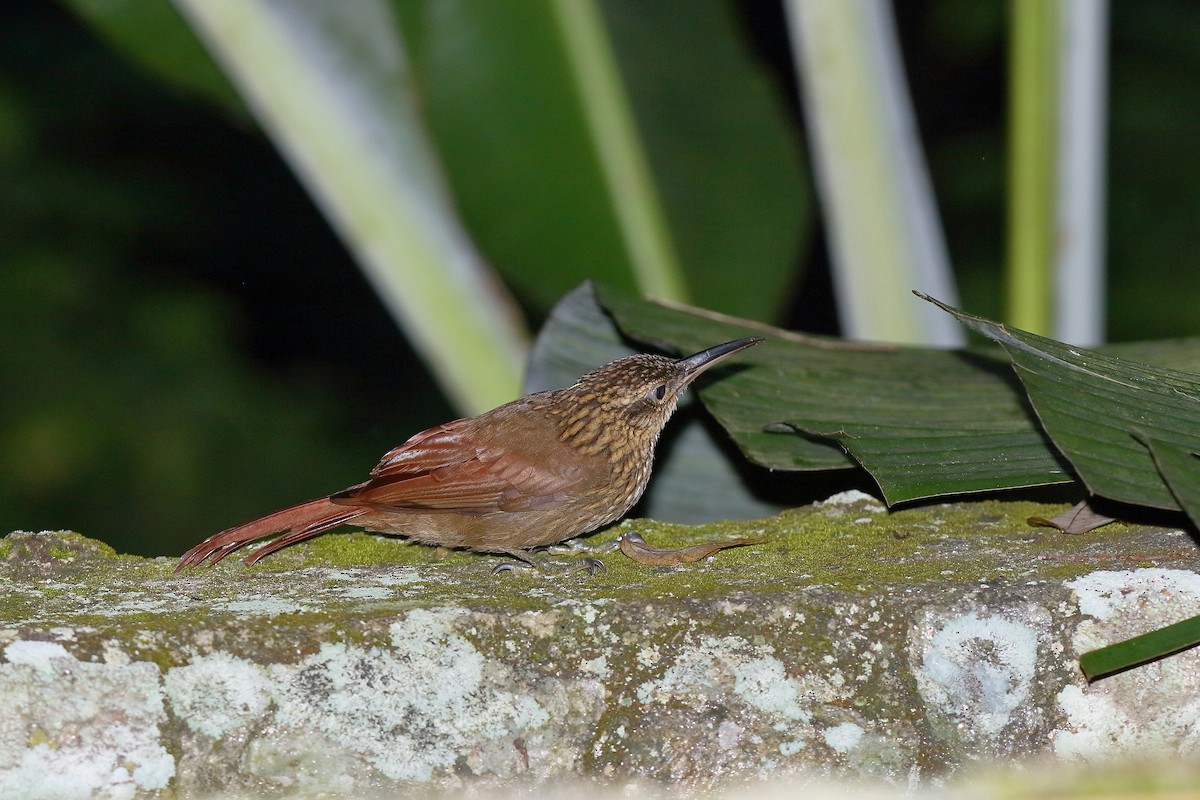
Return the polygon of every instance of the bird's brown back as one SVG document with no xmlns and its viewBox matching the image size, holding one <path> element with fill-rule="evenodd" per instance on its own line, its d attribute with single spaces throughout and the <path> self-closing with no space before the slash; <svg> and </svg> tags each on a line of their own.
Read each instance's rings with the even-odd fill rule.
<svg viewBox="0 0 1200 800">
<path fill-rule="evenodd" d="M 368 482 L 334 496 L 334 502 L 366 507 L 372 510 L 356 521 L 369 529 L 402 534 L 427 543 L 484 550 L 524 549 L 561 541 L 617 519 L 638 500 L 650 476 L 655 441 L 661 425 L 630 424 L 629 415 L 639 413 L 627 405 L 610 401 L 582 382 L 571 387 L 529 395 L 474 418 L 460 420 L 423 432 L 386 455 Z"/>
</svg>

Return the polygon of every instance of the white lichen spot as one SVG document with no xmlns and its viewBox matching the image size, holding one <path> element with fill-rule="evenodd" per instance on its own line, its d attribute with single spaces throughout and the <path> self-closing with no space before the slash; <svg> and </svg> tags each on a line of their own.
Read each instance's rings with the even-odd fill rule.
<svg viewBox="0 0 1200 800">
<path fill-rule="evenodd" d="M 705 636 L 700 645 L 687 645 L 680 649 L 672 665 L 662 672 L 661 677 L 645 682 L 635 691 L 641 703 L 668 703 L 674 700 L 681 700 L 699 706 L 719 694 L 723 669 L 719 662 L 723 659 L 726 646 L 732 651 L 747 644 L 743 639 L 731 636 L 720 640 Z"/>
<path fill-rule="evenodd" d="M 374 579 L 377 583 L 383 586 L 390 587 L 422 583 L 423 579 L 420 572 L 416 568 L 410 567 L 403 567 L 389 574 L 376 577 Z"/>
<path fill-rule="evenodd" d="M 827 745 L 836 752 L 844 754 L 857 747 L 865 732 L 862 727 L 854 723 L 843 723 L 824 730 L 822 735 Z"/>
<path fill-rule="evenodd" d="M 95 603 L 90 607 L 95 613 L 114 618 L 118 618 L 133 614 L 162 612 L 174 607 L 170 599 L 150 595 L 152 594 L 129 590 L 118 597 L 107 597 L 103 602 Z"/>
<path fill-rule="evenodd" d="M 636 655 L 636 659 L 639 664 L 645 667 L 652 667 L 656 665 L 660 658 L 660 653 L 657 645 L 645 645 L 640 647 Z"/>
<path fill-rule="evenodd" d="M 58 641 L 70 642 L 74 642 L 76 638 L 74 629 L 69 627 L 60 626 L 50 628 L 48 632 Z"/>
<path fill-rule="evenodd" d="M 1036 666 L 1037 634 L 1031 627 L 997 616 L 981 616 L 973 611 L 937 624 L 933 633 L 921 643 L 919 665 L 915 671 L 918 690 L 927 707 L 951 719 L 967 724 L 987 737 L 994 737 L 1007 725 L 1014 711 L 1028 697 Z"/>
<path fill-rule="evenodd" d="M 773 648 L 764 644 L 754 644 L 740 637 L 732 636 L 719 638 L 703 636 L 699 642 L 682 646 L 675 653 L 672 661 L 659 678 L 645 682 L 635 691 L 639 701 L 645 704 L 684 704 L 698 709 L 711 704 L 728 705 L 731 691 L 744 704 L 735 718 L 738 724 L 746 727 L 744 738 L 752 742 L 762 742 L 761 734 L 767 732 L 793 741 L 788 747 L 800 747 L 811 734 L 809 727 L 813 705 L 844 699 L 844 693 L 816 674 L 806 674 L 798 678 L 789 675 L 783 662 L 773 655 Z"/>
<path fill-rule="evenodd" d="M 360 760 L 355 753 L 333 746 L 320 735 L 310 732 L 293 730 L 283 737 L 261 736 L 250 739 L 245 762 L 249 771 L 260 778 L 286 788 L 286 796 L 299 798 L 336 797 L 349 798 L 363 795 L 362 788 L 354 778 L 363 769 Z"/>
<path fill-rule="evenodd" d="M 356 586 L 345 589 L 342 593 L 345 597 L 353 599 L 386 599 L 393 596 L 393 592 L 385 587 L 377 586 Z"/>
<path fill-rule="evenodd" d="M 63 659 L 74 660 L 72 656 L 61 643 L 36 640 L 19 640 L 7 645 L 4 649 L 5 658 L 11 664 L 18 664 L 33 667 L 41 674 L 53 675 L 61 665 L 56 662 Z"/>
<path fill-rule="evenodd" d="M 3 648 L 7 663 L 0 664 L 0 776 L 0 797 L 41 798 L 91 797 L 131 798 L 139 793 L 165 789 L 176 772 L 174 760 L 161 743 L 158 726 L 167 720 L 159 690 L 159 669 L 149 661 L 120 665 L 78 661 L 58 643 L 17 640 Z"/>
<path fill-rule="evenodd" d="M 1177 608 L 1181 597 L 1194 604 L 1200 597 L 1200 576 L 1193 571 L 1156 568 L 1119 571 L 1095 571 L 1064 584 L 1075 592 L 1081 612 L 1102 621 L 1108 621 L 1115 613 L 1158 599 Z"/>
<path fill-rule="evenodd" d="M 1107 679 L 1090 687 L 1067 686 L 1056 697 L 1067 722 L 1053 734 L 1054 751 L 1061 756 L 1086 760 L 1175 756 L 1191 759 L 1200 754 L 1200 699 L 1200 651 L 1190 650 Z M 1200 612 L 1200 576 L 1190 571 L 1153 568 L 1122 571 L 1096 571 L 1065 584 L 1075 591 L 1081 611 L 1090 617 L 1077 624 L 1070 644 L 1075 654 L 1159 628 Z"/>
<path fill-rule="evenodd" d="M 502 664 L 490 661 L 452 627 L 450 615 L 417 608 L 391 627 L 392 647 L 362 648 L 328 643 L 296 665 L 272 665 L 271 676 L 276 683 L 277 725 L 319 732 L 327 742 L 364 755 L 383 775 L 396 780 L 429 781 L 436 770 L 453 767 L 461 756 L 486 761 L 489 772 L 513 768 L 512 741 L 546 725 L 550 716 L 533 697 L 504 690 L 506 673 Z"/>
<path fill-rule="evenodd" d="M 315 579 L 329 581 L 344 581 L 349 582 L 358 580 L 358 576 L 342 571 L 331 569 L 322 569 L 318 575 L 314 576 Z"/>
<path fill-rule="evenodd" d="M 1129 703 L 1129 692 L 1107 692 L 1075 686 L 1064 687 L 1057 696 L 1058 705 L 1067 717 L 1067 726 L 1052 733 L 1054 753 L 1063 758 L 1110 763 L 1113 759 L 1160 758 L 1172 756 L 1193 759 L 1200 753 L 1200 700 L 1177 702 L 1180 683 L 1169 676 L 1160 688 L 1164 691 L 1138 691 L 1134 693 L 1139 700 Z"/>
<path fill-rule="evenodd" d="M 757 709 L 793 720 L 807 722 L 812 715 L 800 703 L 800 687 L 796 680 L 787 676 L 782 661 L 773 657 L 765 657 L 731 665 L 735 680 L 734 691 L 749 704 Z"/>
<path fill-rule="evenodd" d="M 730 720 L 726 719 L 721 722 L 718 727 L 716 740 L 719 748 L 723 750 L 730 750 L 736 748 L 740 742 L 744 727 Z"/>
<path fill-rule="evenodd" d="M 212 605 L 213 611 L 249 615 L 255 615 L 271 617 L 281 614 L 302 612 L 303 608 L 301 604 L 281 598 L 262 595 L 236 600 L 215 601 Z"/>
<path fill-rule="evenodd" d="M 105 640 L 102 646 L 101 656 L 104 663 L 114 666 L 124 666 L 130 664 L 132 660 L 128 654 L 121 646 L 119 642 L 115 640 Z"/>
<path fill-rule="evenodd" d="M 195 658 L 190 664 L 169 669 L 164 678 L 165 692 L 175 716 L 182 719 L 190 729 L 215 739 L 256 720 L 266 711 L 271 701 L 271 685 L 265 669 L 251 662 L 223 652 Z"/>
<path fill-rule="evenodd" d="M 791 756 L 805 749 L 806 743 L 802 740 L 797 739 L 782 742 L 779 746 L 779 751 L 782 756 Z"/>
<path fill-rule="evenodd" d="M 603 679 L 608 677 L 609 671 L 606 657 L 603 654 L 593 659 L 582 662 L 581 667 L 582 671 L 595 675 Z"/>
</svg>

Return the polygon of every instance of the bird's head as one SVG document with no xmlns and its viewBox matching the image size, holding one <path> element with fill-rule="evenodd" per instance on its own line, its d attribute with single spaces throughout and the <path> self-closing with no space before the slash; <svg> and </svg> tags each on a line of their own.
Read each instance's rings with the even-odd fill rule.
<svg viewBox="0 0 1200 800">
<path fill-rule="evenodd" d="M 618 359 L 583 375 L 572 389 L 582 401 L 622 420 L 631 427 L 661 430 L 676 408 L 679 398 L 689 385 L 704 371 L 728 357 L 764 340 L 760 337 L 750 337 L 722 343 L 685 358 L 676 359 L 650 354 L 639 354 Z"/>
</svg>

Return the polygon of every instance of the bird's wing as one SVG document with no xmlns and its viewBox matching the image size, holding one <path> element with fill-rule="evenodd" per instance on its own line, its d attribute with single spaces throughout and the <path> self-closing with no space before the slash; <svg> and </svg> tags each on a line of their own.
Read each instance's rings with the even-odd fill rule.
<svg viewBox="0 0 1200 800">
<path fill-rule="evenodd" d="M 387 454 L 375 468 L 369 481 L 333 496 L 333 503 L 363 505 L 383 510 L 392 509 L 443 511 L 467 514 L 484 514 L 500 511 L 524 511 L 554 507 L 568 499 L 584 482 L 587 472 L 580 466 L 566 466 L 533 459 L 522 449 L 482 443 L 477 431 L 478 419 L 466 419 L 441 425 L 418 434 Z"/>
<path fill-rule="evenodd" d="M 416 434 L 384 455 L 370 473 L 374 477 L 398 477 L 424 474 L 436 469 L 461 462 L 475 452 L 464 435 L 469 433 L 474 419 L 459 419 L 430 428 Z"/>
</svg>

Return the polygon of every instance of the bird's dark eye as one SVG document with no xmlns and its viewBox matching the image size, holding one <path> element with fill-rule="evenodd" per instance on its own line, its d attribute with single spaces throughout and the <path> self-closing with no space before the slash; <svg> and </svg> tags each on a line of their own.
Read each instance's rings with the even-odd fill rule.
<svg viewBox="0 0 1200 800">
<path fill-rule="evenodd" d="M 654 397 L 658 402 L 664 399 L 666 392 L 666 385 L 660 385 L 653 390 Z"/>
</svg>

